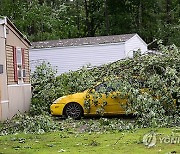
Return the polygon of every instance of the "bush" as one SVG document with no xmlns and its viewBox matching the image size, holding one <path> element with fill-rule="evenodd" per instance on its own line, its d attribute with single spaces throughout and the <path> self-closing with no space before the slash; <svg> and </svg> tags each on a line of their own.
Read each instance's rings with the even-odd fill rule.
<svg viewBox="0 0 180 154">
<path fill-rule="evenodd" d="M 30 111 L 31 115 L 39 115 L 43 113 L 44 112 L 48 112 L 49 110 L 49 106 L 51 105 L 52 101 L 56 99 L 58 96 L 57 92 L 56 91 L 58 86 L 56 84 L 56 79 L 55 74 L 56 76 L 56 70 L 51 67 L 50 63 L 43 62 L 43 63 L 37 66 L 35 71 L 31 74 L 32 92 L 32 102 L 30 107 Z"/>
</svg>

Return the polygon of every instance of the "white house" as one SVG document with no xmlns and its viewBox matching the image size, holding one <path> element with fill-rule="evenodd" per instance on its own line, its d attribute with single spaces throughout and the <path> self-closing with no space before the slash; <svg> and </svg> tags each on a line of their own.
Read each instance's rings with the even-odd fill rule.
<svg viewBox="0 0 180 154">
<path fill-rule="evenodd" d="M 116 61 L 120 59 L 128 58 L 132 58 L 134 52 L 140 49 L 141 53 L 147 52 L 147 45 L 141 38 L 138 34 L 126 34 L 124 35 L 104 36 L 94 37 L 80 38 L 68 39 L 49 41 L 36 42 L 32 43 L 32 47 L 30 51 L 30 62 L 31 70 L 33 71 L 36 65 L 41 62 L 44 61 L 50 62 L 53 66 L 57 66 L 58 75 L 71 70 L 75 71 L 79 69 L 83 66 L 89 64 L 93 66 L 98 66 L 103 64 L 112 62 Z"/>
</svg>

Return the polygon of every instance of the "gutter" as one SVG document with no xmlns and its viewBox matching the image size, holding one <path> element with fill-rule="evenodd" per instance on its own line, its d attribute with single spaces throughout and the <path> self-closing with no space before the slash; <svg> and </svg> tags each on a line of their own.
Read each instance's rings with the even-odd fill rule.
<svg viewBox="0 0 180 154">
<path fill-rule="evenodd" d="M 7 20 L 6 17 L 2 17 L 4 18 L 1 20 L 0 21 L 0 25 L 3 25 L 3 31 L 4 33 L 2 38 L 6 39 L 7 38 L 6 31 Z"/>
<path fill-rule="evenodd" d="M 30 47 L 31 45 L 31 44 L 29 40 L 25 37 L 26 36 L 22 34 L 16 27 L 9 19 L 8 17 L 1 17 L 0 15 L 0 19 L 3 19 L 1 20 L 0 20 L 0 24 L 3 25 L 4 25 L 4 38 L 6 38 L 6 25 L 8 24 L 22 37 L 29 45 Z"/>
</svg>

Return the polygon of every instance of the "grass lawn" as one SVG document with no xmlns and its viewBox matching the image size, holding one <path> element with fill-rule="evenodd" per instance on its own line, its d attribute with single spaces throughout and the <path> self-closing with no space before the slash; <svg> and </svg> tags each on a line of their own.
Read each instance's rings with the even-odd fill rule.
<svg viewBox="0 0 180 154">
<path fill-rule="evenodd" d="M 0 154 L 11 154 L 15 153 L 24 154 L 28 154 L 32 153 L 39 154 L 47 154 L 64 153 L 75 154 L 79 153 L 86 154 L 91 154 L 96 153 L 101 154 L 121 154 L 119 153 L 126 154 L 124 153 L 133 154 L 135 153 L 140 154 L 153 154 L 158 153 L 162 154 L 169 153 L 180 153 L 180 133 L 180 129 L 170 128 L 162 128 L 154 130 L 157 135 L 157 141 L 156 145 L 152 147 L 148 147 L 144 145 L 142 141 L 145 134 L 153 130 L 151 129 L 140 129 L 133 132 L 126 131 L 120 132 L 88 133 L 63 132 L 44 133 L 40 135 L 28 134 L 18 134 L 14 135 L 0 136 Z M 175 136 L 179 141 L 173 144 L 169 139 Z M 160 142 L 160 138 L 164 138 L 163 143 Z"/>
</svg>

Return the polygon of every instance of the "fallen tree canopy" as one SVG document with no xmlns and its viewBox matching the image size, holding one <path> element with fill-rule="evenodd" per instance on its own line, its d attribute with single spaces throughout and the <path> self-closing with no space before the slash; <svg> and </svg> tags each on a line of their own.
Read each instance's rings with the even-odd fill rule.
<svg viewBox="0 0 180 154">
<path fill-rule="evenodd" d="M 74 72 L 65 73 L 59 76 L 55 77 L 55 70 L 52 69 L 50 64 L 43 63 L 42 65 L 38 66 L 36 70 L 32 75 L 33 96 L 30 113 L 33 115 L 40 114 L 45 111 L 49 111 L 49 107 L 54 100 L 61 96 L 74 93 L 79 92 L 91 87 L 98 82 L 104 82 L 104 80 L 109 81 L 109 84 L 113 85 L 114 81 L 117 77 L 121 79 L 118 81 L 122 83 L 117 86 L 112 87 L 117 91 L 121 91 L 124 95 L 128 95 L 128 103 L 130 108 L 127 107 L 127 113 L 132 111 L 136 111 L 137 121 L 142 124 L 142 126 L 164 125 L 165 123 L 169 123 L 169 119 L 174 119 L 176 124 L 179 123 L 179 112 L 180 84 L 180 50 L 176 47 L 174 45 L 166 47 L 160 44 L 159 48 L 159 52 L 156 54 L 152 54 L 138 55 L 132 59 L 119 60 L 113 63 L 103 65 L 99 67 L 91 67 L 93 68 L 86 67 Z M 142 89 L 142 84 L 139 84 L 139 79 L 143 80 L 143 84 L 148 88 L 150 92 L 142 93 L 140 89 Z M 129 82 L 134 76 L 140 78 L 134 82 Z M 177 107 L 174 107 L 174 100 L 176 100 Z M 104 105 L 103 103 L 101 107 L 102 115 Z M 87 101 L 86 102 L 85 106 L 88 106 Z M 109 92 L 103 91 L 104 94 Z M 164 101 L 166 103 L 164 106 Z"/>
</svg>

